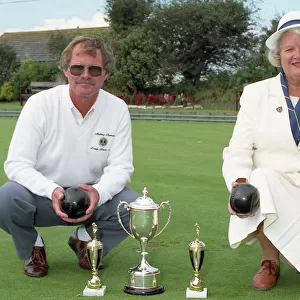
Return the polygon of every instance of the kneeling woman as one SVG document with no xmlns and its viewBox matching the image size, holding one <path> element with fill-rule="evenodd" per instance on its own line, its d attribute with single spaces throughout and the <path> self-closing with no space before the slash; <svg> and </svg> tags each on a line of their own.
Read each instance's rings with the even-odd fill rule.
<svg viewBox="0 0 300 300">
<path fill-rule="evenodd" d="M 258 240 L 262 249 L 261 265 L 250 284 L 255 288 L 261 290 L 267 290 L 272 288 L 276 285 L 280 270 L 279 254 L 281 253 L 285 259 L 296 271 L 300 271 L 300 150 L 299 145 L 300 133 L 300 65 L 300 10 L 285 14 L 280 20 L 277 31 L 267 39 L 266 44 L 269 50 L 268 57 L 271 64 L 277 67 L 281 67 L 281 72 L 275 77 L 251 84 L 245 87 L 240 100 L 241 106 L 233 133 L 228 147 L 223 150 L 223 175 L 229 190 L 242 182 L 247 182 L 253 185 L 260 191 L 260 207 L 254 215 L 248 217 L 240 216 L 228 205 L 229 211 L 231 215 L 229 227 L 229 243 L 232 248 L 236 248 L 243 242 L 250 244 Z"/>
</svg>

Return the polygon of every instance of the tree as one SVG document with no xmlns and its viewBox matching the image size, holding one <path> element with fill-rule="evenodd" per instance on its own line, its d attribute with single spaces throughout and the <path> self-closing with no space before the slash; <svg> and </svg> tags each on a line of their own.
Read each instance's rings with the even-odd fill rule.
<svg viewBox="0 0 300 300">
<path fill-rule="evenodd" d="M 199 84 L 201 77 L 207 75 L 211 70 L 235 68 L 238 65 L 239 59 L 245 55 L 247 50 L 251 48 L 254 35 L 251 31 L 253 23 L 251 18 L 253 11 L 245 5 L 245 1 L 231 0 L 220 1 L 218 0 L 208 0 L 204 1 L 194 0 L 174 0 L 169 3 L 161 4 L 157 5 L 151 18 L 148 23 L 149 28 L 155 32 L 160 41 L 161 49 L 160 56 L 169 66 L 169 70 L 167 70 L 165 75 L 173 78 L 175 72 L 183 75 L 183 81 L 188 85 L 195 85 Z"/>
<path fill-rule="evenodd" d="M 142 25 L 149 16 L 152 11 L 152 6 L 155 0 L 107 0 L 106 10 L 107 16 L 108 16 L 106 20 L 110 25 L 113 30 L 117 33 L 121 33 L 130 29 L 133 29 Z"/>
<path fill-rule="evenodd" d="M 255 42 L 245 57 L 239 61 L 239 64 L 235 70 L 218 70 L 214 72 L 210 72 L 203 82 L 201 90 L 197 94 L 201 99 L 203 95 L 217 91 L 223 95 L 230 93 L 231 98 L 236 99 L 236 109 L 238 109 L 238 101 L 245 85 L 255 82 L 277 75 L 280 69 L 271 65 L 267 58 L 267 55 L 265 41 L 272 33 L 276 31 L 280 17 L 279 15 L 270 21 L 270 25 L 265 27 L 260 28 L 260 30 L 257 34 Z"/>
<path fill-rule="evenodd" d="M 252 83 L 261 80 L 277 75 L 279 71 L 279 69 L 271 65 L 267 58 L 267 53 L 265 43 L 266 39 L 277 29 L 277 25 L 281 16 L 277 15 L 275 18 L 270 21 L 270 26 L 261 28 L 261 32 L 257 37 L 257 43 L 253 46 L 252 50 L 244 59 L 240 61 L 235 73 L 231 77 L 231 83 L 237 86 L 241 86 L 248 83 Z"/>
<path fill-rule="evenodd" d="M 54 82 L 61 71 L 58 68 L 57 64 L 52 62 L 35 62 L 30 59 L 23 61 L 19 68 L 12 76 L 12 80 L 15 86 L 19 89 L 25 89 L 29 87 L 31 81 L 50 81 Z"/>
<path fill-rule="evenodd" d="M 5 81 L 9 81 L 13 72 L 18 68 L 20 63 L 17 58 L 16 54 L 12 47 L 9 45 L 4 44 L 0 44 L 0 85 L 2 85 Z"/>
<path fill-rule="evenodd" d="M 116 54 L 117 62 L 116 69 L 108 81 L 108 87 L 112 86 L 116 89 L 122 92 L 134 93 L 137 91 L 143 91 L 154 86 L 159 77 L 160 65 L 159 50 L 155 40 L 151 32 L 150 32 L 145 28 L 141 27 L 133 30 L 125 37 L 118 39 L 115 36 L 115 41 L 113 44 Z"/>
</svg>

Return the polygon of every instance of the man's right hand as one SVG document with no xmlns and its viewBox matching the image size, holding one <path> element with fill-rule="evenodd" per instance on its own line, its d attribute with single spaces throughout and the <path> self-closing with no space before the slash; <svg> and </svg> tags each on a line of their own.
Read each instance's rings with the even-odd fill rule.
<svg viewBox="0 0 300 300">
<path fill-rule="evenodd" d="M 56 214 L 62 219 L 67 222 L 71 222 L 69 221 L 73 219 L 68 218 L 68 215 L 62 211 L 61 206 L 61 202 L 64 198 L 64 189 L 60 187 L 56 187 L 58 188 L 55 188 L 52 194 L 52 200 L 53 208 Z"/>
</svg>

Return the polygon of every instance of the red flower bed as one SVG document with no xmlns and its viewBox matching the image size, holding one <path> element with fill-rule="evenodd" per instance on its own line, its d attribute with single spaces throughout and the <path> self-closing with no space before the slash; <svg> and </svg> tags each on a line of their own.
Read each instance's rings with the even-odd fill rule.
<svg viewBox="0 0 300 300">
<path fill-rule="evenodd" d="M 154 105 L 161 106 L 167 105 L 165 106 L 172 105 L 193 105 L 198 104 L 200 103 L 200 99 L 194 99 L 192 96 L 188 95 L 182 95 L 184 94 L 178 95 L 179 96 L 173 94 L 157 95 L 148 94 L 140 93 L 140 92 L 131 97 L 123 95 L 118 95 L 119 98 L 123 100 L 129 105 L 148 105 L 150 106 Z"/>
</svg>

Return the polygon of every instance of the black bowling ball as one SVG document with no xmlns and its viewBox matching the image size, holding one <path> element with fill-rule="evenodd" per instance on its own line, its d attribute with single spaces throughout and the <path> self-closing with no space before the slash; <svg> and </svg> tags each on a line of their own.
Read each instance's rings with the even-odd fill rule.
<svg viewBox="0 0 300 300">
<path fill-rule="evenodd" d="M 90 204 L 90 200 L 88 194 L 88 193 L 81 189 L 76 187 L 69 187 L 71 188 L 67 188 L 64 192 L 64 198 L 61 203 L 61 209 L 67 214 L 69 218 L 77 218 L 81 217 L 86 214 L 85 213 Z"/>
<path fill-rule="evenodd" d="M 257 210 L 260 204 L 259 201 L 259 193 L 257 189 L 253 185 L 246 183 L 241 183 L 236 186 L 237 187 L 232 188 L 230 196 L 230 203 L 231 207 L 237 214 L 244 215 L 250 215 L 254 214 Z"/>
</svg>

